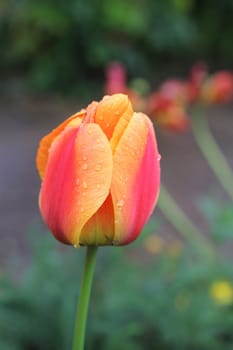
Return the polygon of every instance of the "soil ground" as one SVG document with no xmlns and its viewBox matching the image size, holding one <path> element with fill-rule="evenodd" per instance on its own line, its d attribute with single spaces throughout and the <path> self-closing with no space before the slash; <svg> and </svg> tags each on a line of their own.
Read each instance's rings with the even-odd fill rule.
<svg viewBox="0 0 233 350">
<path fill-rule="evenodd" d="M 57 98 L 20 97 L 1 97 L 0 102 L 0 116 L 1 120 L 0 137 L 0 157 L 1 161 L 0 174 L 0 222 L 1 230 L 0 263 L 10 256 L 15 256 L 19 252 L 28 252 L 28 235 L 41 234 L 29 229 L 43 226 L 37 205 L 40 182 L 35 166 L 35 155 L 40 138 L 66 117 L 80 109 L 81 104 L 73 101 L 66 102 Z M 202 194 L 211 191 L 216 194 L 224 197 L 222 189 L 199 152 L 192 137 L 191 132 L 180 134 L 173 134 L 158 130 L 157 134 L 161 156 L 162 176 L 163 182 L 179 204 L 200 227 L 207 231 L 206 224 L 197 206 L 198 200 Z M 210 107 L 208 114 L 211 128 L 219 144 L 233 169 L 233 159 L 232 155 L 233 143 L 233 105 Z M 163 232 L 173 233 L 172 227 L 164 220 Z M 154 215 L 161 216 L 160 211 L 156 210 Z"/>
</svg>

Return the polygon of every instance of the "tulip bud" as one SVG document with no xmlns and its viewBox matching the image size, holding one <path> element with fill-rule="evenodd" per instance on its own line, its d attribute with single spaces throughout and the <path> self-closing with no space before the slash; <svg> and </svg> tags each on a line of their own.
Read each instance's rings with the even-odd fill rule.
<svg viewBox="0 0 233 350">
<path fill-rule="evenodd" d="M 190 124 L 188 116 L 185 111 L 184 107 L 176 102 L 176 101 L 166 97 L 159 93 L 154 93 L 149 96 L 148 101 L 148 105 L 147 112 L 156 123 L 165 129 L 172 131 L 176 131 L 180 132 L 188 130 Z"/>
<path fill-rule="evenodd" d="M 76 246 L 81 245 L 123 245 L 129 243 L 137 238 L 152 212 L 158 198 L 160 179 L 160 158 L 152 124 L 146 115 L 134 112 L 127 96 L 122 94 L 118 94 L 111 96 L 106 96 L 99 103 L 94 102 L 85 109 L 69 118 L 41 140 L 37 155 L 37 166 L 42 182 L 39 199 L 39 204 L 42 216 L 49 228 L 57 239 L 64 243 Z"/>
<path fill-rule="evenodd" d="M 203 62 L 199 61 L 201 62 L 196 62 L 191 68 L 189 76 L 190 80 L 190 82 L 196 86 L 196 87 L 200 87 L 206 78 L 208 74 L 208 69 L 207 65 Z"/>
<path fill-rule="evenodd" d="M 107 66 L 106 73 L 105 93 L 110 95 L 118 93 L 127 93 L 127 80 L 126 71 L 123 65 L 119 62 L 112 62 Z"/>
<path fill-rule="evenodd" d="M 189 83 L 185 81 L 175 79 L 171 79 L 166 81 L 160 86 L 159 93 L 161 97 L 163 97 L 168 100 L 171 100 L 181 105 L 187 105 L 189 102 Z"/>
<path fill-rule="evenodd" d="M 233 98 L 233 74 L 230 72 L 226 71 L 222 71 L 215 74 L 208 78 L 204 84 L 203 84 L 201 92 L 201 97 L 203 102 L 208 104 L 215 103 L 219 103 L 230 102 Z"/>
</svg>

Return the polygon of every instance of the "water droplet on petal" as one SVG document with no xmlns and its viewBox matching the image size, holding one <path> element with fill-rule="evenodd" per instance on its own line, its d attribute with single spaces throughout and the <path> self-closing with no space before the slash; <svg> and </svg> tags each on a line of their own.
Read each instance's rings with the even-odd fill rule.
<svg viewBox="0 0 233 350">
<path fill-rule="evenodd" d="M 88 168 L 87 162 L 86 164 L 85 162 L 82 166 L 82 169 L 85 170 Z"/>
<path fill-rule="evenodd" d="M 83 184 L 83 188 L 87 189 L 86 188 L 88 187 L 86 181 L 84 181 Z"/>
<path fill-rule="evenodd" d="M 159 154 L 157 158 L 158 161 L 162 160 L 161 159 L 161 155 Z"/>
<path fill-rule="evenodd" d="M 122 199 L 120 200 L 118 200 L 116 204 L 119 209 L 121 209 L 124 205 L 124 200 Z"/>
<path fill-rule="evenodd" d="M 106 125 L 106 128 L 109 128 L 110 126 L 110 124 L 108 122 Z"/>
<path fill-rule="evenodd" d="M 99 118 L 99 120 L 103 120 L 104 119 L 103 115 L 100 115 Z"/>
<path fill-rule="evenodd" d="M 97 171 L 100 171 L 102 167 L 102 165 L 101 164 L 97 164 L 95 167 L 96 172 Z"/>
</svg>

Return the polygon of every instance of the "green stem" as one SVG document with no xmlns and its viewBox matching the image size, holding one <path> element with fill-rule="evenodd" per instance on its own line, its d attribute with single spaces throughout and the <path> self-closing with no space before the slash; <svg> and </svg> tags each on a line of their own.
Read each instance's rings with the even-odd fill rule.
<svg viewBox="0 0 233 350">
<path fill-rule="evenodd" d="M 231 169 L 228 164 L 224 156 L 211 133 L 208 126 L 208 122 L 207 118 L 204 114 L 199 108 L 197 112 L 193 114 L 191 120 L 193 133 L 195 140 L 207 162 L 222 186 L 226 191 L 233 201 L 233 175 Z"/>
<path fill-rule="evenodd" d="M 158 205 L 164 215 L 168 220 L 182 235 L 190 244 L 198 248 L 198 251 L 202 251 L 203 254 L 208 256 L 212 258 L 214 254 L 213 248 L 202 233 L 198 229 L 189 219 L 180 207 L 176 203 L 175 201 L 162 184 L 160 190 L 160 194 L 159 198 Z"/>
<path fill-rule="evenodd" d="M 97 251 L 97 246 L 89 246 L 87 248 L 85 261 L 81 284 L 79 297 L 75 325 L 74 329 L 73 346 L 73 350 L 84 350 L 86 324 L 90 295 L 94 271 Z"/>
</svg>

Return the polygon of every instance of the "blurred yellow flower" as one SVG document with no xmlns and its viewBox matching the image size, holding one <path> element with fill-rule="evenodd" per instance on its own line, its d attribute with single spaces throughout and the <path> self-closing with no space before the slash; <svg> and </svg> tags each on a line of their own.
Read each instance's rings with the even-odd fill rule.
<svg viewBox="0 0 233 350">
<path fill-rule="evenodd" d="M 233 287 L 231 283 L 229 281 L 225 280 L 217 280 L 211 284 L 210 289 L 209 291 L 212 298 L 220 304 L 229 304 L 233 302 Z"/>
<path fill-rule="evenodd" d="M 164 241 L 159 237 L 153 234 L 151 234 L 146 238 L 144 242 L 144 246 L 147 252 L 149 252 L 151 254 L 157 254 L 157 253 L 161 252 L 164 246 Z"/>
</svg>

